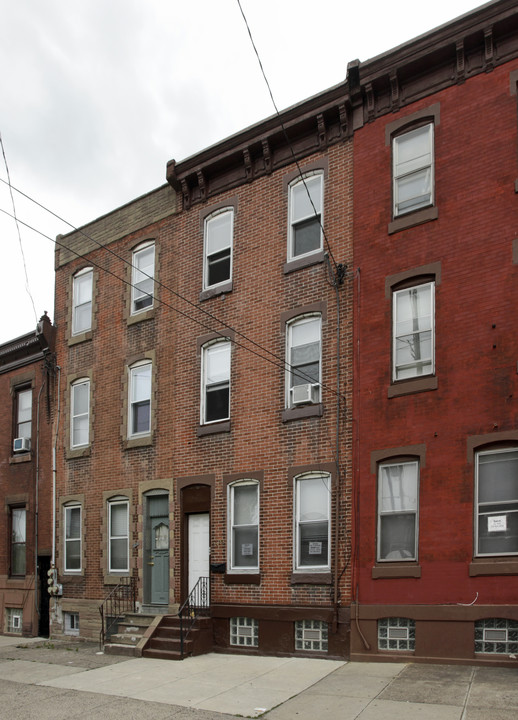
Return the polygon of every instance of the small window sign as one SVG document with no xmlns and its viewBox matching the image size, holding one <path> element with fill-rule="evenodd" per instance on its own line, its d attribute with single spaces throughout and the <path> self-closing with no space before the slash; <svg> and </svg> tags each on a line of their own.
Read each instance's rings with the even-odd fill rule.
<svg viewBox="0 0 518 720">
<path fill-rule="evenodd" d="M 241 552 L 242 556 L 252 556 L 253 554 L 253 544 L 251 543 L 243 543 L 241 547 Z"/>
<path fill-rule="evenodd" d="M 506 514 L 501 516 L 488 516 L 488 532 L 502 532 L 507 530 L 507 518 Z"/>
<path fill-rule="evenodd" d="M 309 555 L 321 555 L 322 553 L 322 542 L 313 541 L 309 543 Z"/>
</svg>

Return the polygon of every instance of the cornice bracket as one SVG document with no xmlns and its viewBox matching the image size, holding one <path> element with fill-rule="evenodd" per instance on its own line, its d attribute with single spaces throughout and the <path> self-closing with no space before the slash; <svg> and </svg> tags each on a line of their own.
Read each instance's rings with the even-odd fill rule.
<svg viewBox="0 0 518 720">
<path fill-rule="evenodd" d="M 493 31 L 493 27 L 492 25 L 487 28 L 484 31 L 485 56 L 486 72 L 492 71 L 494 67 L 494 54 Z"/>
<path fill-rule="evenodd" d="M 326 146 L 327 143 L 325 122 L 323 114 L 319 113 L 316 117 L 318 129 L 318 141 L 321 148 Z"/>
<path fill-rule="evenodd" d="M 197 176 L 198 184 L 200 192 L 200 199 L 203 203 L 206 200 L 207 196 L 206 184 L 204 175 L 202 170 L 197 170 Z"/>
<path fill-rule="evenodd" d="M 347 111 L 345 103 L 341 103 L 338 107 L 340 123 L 340 131 L 342 136 L 347 136 L 348 132 L 348 124 Z"/>
<path fill-rule="evenodd" d="M 397 73 L 397 69 L 393 69 L 390 75 L 391 97 L 391 108 L 394 113 L 400 108 L 400 91 L 398 77 Z"/>
<path fill-rule="evenodd" d="M 375 119 L 375 110 L 374 93 L 372 83 L 367 83 L 365 86 L 366 99 L 367 103 L 367 119 L 369 122 Z"/>
<path fill-rule="evenodd" d="M 186 210 L 190 208 L 191 202 L 190 194 L 189 189 L 186 178 L 183 178 L 180 183 L 183 200 L 183 205 Z"/>
<path fill-rule="evenodd" d="M 272 170 L 271 165 L 271 153 L 269 143 L 267 138 L 262 138 L 262 146 L 265 170 L 267 174 L 271 174 Z"/>
<path fill-rule="evenodd" d="M 465 80 L 465 62 L 464 43 L 464 39 L 459 39 L 456 44 L 456 76 L 458 84 L 462 84 Z"/>
<path fill-rule="evenodd" d="M 253 171 L 251 157 L 249 149 L 245 148 L 243 151 L 243 155 L 245 171 L 246 181 L 251 183 L 253 179 Z"/>
</svg>

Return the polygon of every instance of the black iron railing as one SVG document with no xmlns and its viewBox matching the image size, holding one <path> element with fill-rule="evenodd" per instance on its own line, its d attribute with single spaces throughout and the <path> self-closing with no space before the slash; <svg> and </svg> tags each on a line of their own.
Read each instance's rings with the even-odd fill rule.
<svg viewBox="0 0 518 720">
<path fill-rule="evenodd" d="M 178 611 L 178 615 L 180 619 L 180 627 L 181 657 L 184 658 L 184 643 L 189 633 L 196 621 L 200 617 L 205 617 L 210 615 L 210 594 L 209 577 L 200 577 L 184 602 L 180 607 Z"/>
<path fill-rule="evenodd" d="M 135 612 L 136 608 L 136 582 L 134 577 L 121 578 L 121 582 L 116 586 L 99 606 L 99 610 L 101 617 L 100 648 L 102 649 L 114 626 L 121 620 L 125 613 L 130 612 Z"/>
</svg>

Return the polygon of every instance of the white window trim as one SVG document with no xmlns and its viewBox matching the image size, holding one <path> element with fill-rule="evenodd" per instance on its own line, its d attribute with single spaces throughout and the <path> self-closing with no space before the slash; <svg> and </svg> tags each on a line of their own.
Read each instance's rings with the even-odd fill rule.
<svg viewBox="0 0 518 720">
<path fill-rule="evenodd" d="M 68 573 L 80 573 L 82 570 L 82 526 L 83 516 L 81 504 L 75 504 L 65 505 L 63 509 L 64 525 L 63 539 L 64 541 L 64 571 Z M 79 538 L 67 538 L 67 512 L 78 508 L 80 513 L 79 526 Z M 76 541 L 79 540 L 79 568 L 74 568 L 72 569 L 67 567 L 67 561 L 68 557 L 67 548 L 67 542 Z"/>
<path fill-rule="evenodd" d="M 70 403 L 71 407 L 70 418 L 70 448 L 75 449 L 81 447 L 87 447 L 90 443 L 90 378 L 82 378 L 72 382 L 70 390 Z M 88 407 L 86 413 L 76 414 L 75 409 L 75 389 L 82 385 L 88 385 Z M 83 443 L 74 444 L 74 424 L 76 419 L 86 416 L 88 421 L 87 440 Z"/>
<path fill-rule="evenodd" d="M 129 543 L 130 529 L 129 525 L 130 521 L 129 514 L 129 500 L 124 498 L 112 499 L 107 502 L 108 514 L 108 570 L 110 574 L 117 574 L 128 573 L 130 561 L 129 554 Z M 116 536 L 112 536 L 111 528 L 112 520 L 112 508 L 119 505 L 125 505 L 127 514 L 127 526 L 128 530 L 127 535 Z M 126 550 L 127 564 L 125 568 L 112 569 L 111 546 L 112 539 L 120 539 L 125 537 L 126 541 Z"/>
<path fill-rule="evenodd" d="M 399 289 L 393 290 L 392 295 L 392 376 L 393 382 L 398 382 L 412 380 L 435 375 L 435 327 L 436 323 L 435 316 L 435 280 L 430 281 Z M 396 364 L 397 356 L 397 340 L 399 336 L 396 335 L 397 321 L 397 296 L 408 291 L 430 285 L 431 295 L 430 301 L 431 305 L 431 368 L 430 372 L 420 374 L 416 373 L 403 378 L 398 378 L 397 374 L 399 366 Z"/>
<path fill-rule="evenodd" d="M 518 447 L 505 447 L 497 449 L 477 452 L 475 460 L 475 491 L 474 514 L 474 536 L 475 542 L 474 553 L 475 557 L 516 557 L 518 552 L 509 552 L 485 553 L 479 552 L 479 521 L 481 513 L 479 507 L 479 457 L 484 456 L 491 455 L 495 456 L 502 453 L 509 452 L 518 452 Z M 516 510 L 509 512 L 518 512 L 518 497 L 516 500 Z M 511 500 L 501 504 L 509 505 Z M 490 504 L 495 506 L 499 502 L 495 502 Z"/>
<path fill-rule="evenodd" d="M 156 249 L 154 241 L 149 241 L 142 244 L 133 250 L 132 257 L 131 280 L 131 314 L 132 316 L 149 311 L 154 307 L 155 299 L 155 286 L 156 264 Z M 136 291 L 136 272 L 142 272 L 145 276 L 153 281 L 153 291 L 149 294 L 151 298 L 151 303 L 145 307 L 141 308 L 135 308 L 135 304 L 140 298 L 135 297 Z M 151 247 L 153 247 L 153 275 L 149 275 L 140 270 L 137 264 L 137 259 L 139 255 Z"/>
<path fill-rule="evenodd" d="M 73 283 L 72 294 L 73 298 L 72 305 L 72 336 L 76 336 L 88 332 L 92 329 L 93 288 L 93 267 L 86 267 L 76 273 L 73 277 Z M 89 300 L 83 303 L 77 302 L 77 285 L 76 280 L 90 274 L 90 295 Z M 90 305 L 90 321 L 87 327 L 79 329 L 76 328 L 76 311 L 78 308 L 86 305 Z"/>
<path fill-rule="evenodd" d="M 72 612 L 64 611 L 64 634 L 74 636 L 79 636 L 79 612 Z"/>
<path fill-rule="evenodd" d="M 299 175 L 288 187 L 288 228 L 287 255 L 288 261 L 292 261 L 311 256 L 322 251 L 323 245 L 323 233 L 322 229 L 324 222 L 324 174 L 323 170 L 317 170 L 312 172 L 304 173 L 301 178 Z M 317 177 L 320 177 L 320 203 L 321 207 L 319 220 L 320 230 L 320 240 L 319 247 L 308 252 L 294 255 L 294 227 L 296 223 L 300 223 L 315 217 L 315 214 L 312 207 L 309 215 L 299 218 L 293 219 L 294 205 L 292 198 L 292 193 L 297 186 Z"/>
<path fill-rule="evenodd" d="M 435 206 L 435 162 L 434 139 L 435 132 L 434 123 L 428 123 L 421 126 L 411 127 L 406 131 L 395 136 L 392 140 L 392 150 L 393 162 L 392 167 L 393 189 L 393 214 L 394 218 L 401 217 L 425 208 Z M 426 163 L 410 172 L 397 174 L 398 158 L 398 142 L 407 135 L 415 131 L 424 129 L 423 128 L 428 126 L 429 134 L 429 149 L 431 160 L 430 164 Z M 406 176 L 410 176 L 426 168 L 430 168 L 430 201 L 425 203 L 417 204 L 417 206 L 402 210 L 398 209 L 398 201 L 399 191 L 398 181 Z"/>
<path fill-rule="evenodd" d="M 25 437 L 30 440 L 32 436 L 32 387 L 23 386 L 15 389 L 16 414 L 15 437 Z M 30 420 L 20 420 L 20 399 L 22 395 L 26 395 L 30 396 Z M 20 433 L 20 426 L 30 424 L 30 432 L 28 435 Z"/>
<path fill-rule="evenodd" d="M 204 252 L 203 275 L 203 290 L 211 289 L 220 287 L 232 281 L 233 271 L 233 245 L 234 223 L 234 207 L 225 207 L 215 211 L 206 217 L 204 221 Z M 218 283 L 209 284 L 208 280 L 209 274 L 209 259 L 208 246 L 209 230 L 211 222 L 218 217 L 227 213 L 230 215 L 230 235 L 228 247 L 230 252 L 230 269 L 228 278 Z"/>
<path fill-rule="evenodd" d="M 294 572 L 303 573 L 309 573 L 328 572 L 331 567 L 331 476 L 329 473 L 317 472 L 310 472 L 299 475 L 294 478 L 294 550 L 293 558 L 294 562 L 293 568 Z M 327 558 L 327 563 L 320 565 L 302 565 L 300 561 L 300 523 L 299 519 L 300 511 L 300 494 L 298 490 L 299 483 L 312 479 L 321 479 L 327 490 L 327 545 L 328 549 Z"/>
<path fill-rule="evenodd" d="M 142 360 L 128 367 L 128 438 L 134 438 L 147 437 L 151 435 L 152 419 L 153 370 L 153 365 L 152 360 Z M 133 405 L 136 404 L 132 401 L 134 378 L 134 371 L 145 366 L 149 366 L 150 368 L 149 406 L 149 427 L 147 430 L 139 432 L 133 432 Z"/>
<path fill-rule="evenodd" d="M 228 566 L 231 572 L 241 574 L 251 573 L 255 574 L 259 572 L 260 562 L 260 488 L 258 480 L 250 480 L 243 479 L 228 485 L 228 527 L 227 531 L 228 543 Z M 257 564 L 254 566 L 233 566 L 234 532 L 234 527 L 257 527 Z M 237 526 L 234 523 L 234 492 L 236 487 L 242 487 L 245 486 L 255 486 L 257 490 L 257 497 L 258 519 L 257 525 Z"/>
<path fill-rule="evenodd" d="M 206 344 L 202 347 L 201 358 L 201 391 L 200 414 L 200 425 L 208 425 L 225 421 L 230 419 L 230 400 L 231 378 L 232 351 L 231 346 L 231 341 L 224 337 L 223 339 L 210 342 Z M 208 363 L 207 362 L 207 353 L 216 346 L 225 344 L 229 346 L 229 356 L 228 379 L 228 409 L 227 416 L 211 420 L 206 420 L 206 399 L 207 389 L 212 386 L 208 384 L 206 376 Z"/>
<path fill-rule="evenodd" d="M 286 327 L 286 348 L 285 352 L 286 360 L 285 387 L 285 405 L 286 409 L 295 407 L 292 400 L 291 372 L 292 370 L 291 360 L 292 340 L 292 333 L 293 329 L 296 325 L 317 319 L 319 320 L 319 376 L 318 383 L 311 383 L 309 377 L 307 382 L 312 385 L 317 394 L 317 402 L 321 402 L 322 372 L 322 317 L 320 313 L 308 313 L 296 317 L 287 322 Z M 300 372 L 304 375 L 303 371 Z"/>
<path fill-rule="evenodd" d="M 378 486 L 377 490 L 378 496 L 377 523 L 377 562 L 382 563 L 405 562 L 418 562 L 419 534 L 419 505 L 420 477 L 420 465 L 418 460 L 404 460 L 400 462 L 384 462 L 379 465 L 378 470 Z M 399 511 L 391 513 L 381 511 L 381 501 L 382 491 L 381 484 L 382 468 L 398 466 L 400 465 L 413 465 L 416 469 L 416 508 L 415 513 L 408 511 Z M 381 541 L 382 537 L 381 528 L 381 520 L 382 516 L 391 515 L 407 515 L 414 514 L 415 518 L 415 543 L 413 556 L 409 558 L 381 558 Z"/>
</svg>

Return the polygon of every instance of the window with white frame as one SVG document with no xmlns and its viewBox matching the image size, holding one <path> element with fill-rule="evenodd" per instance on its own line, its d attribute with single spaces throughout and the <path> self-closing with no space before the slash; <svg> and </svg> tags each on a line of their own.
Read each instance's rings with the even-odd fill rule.
<svg viewBox="0 0 518 720">
<path fill-rule="evenodd" d="M 71 386 L 71 420 L 70 443 L 72 449 L 88 445 L 89 443 L 89 427 L 90 405 L 90 382 L 88 378 L 83 378 L 74 382 Z"/>
<path fill-rule="evenodd" d="M 132 265 L 132 277 L 131 281 L 132 289 L 131 314 L 135 314 L 153 307 L 155 264 L 155 245 L 151 242 L 141 246 L 133 252 Z"/>
<path fill-rule="evenodd" d="M 318 620 L 304 620 L 295 622 L 295 650 L 315 652 L 327 652 L 328 648 L 328 624 Z"/>
<path fill-rule="evenodd" d="M 393 381 L 434 374 L 434 363 L 435 328 L 434 315 L 434 298 L 435 282 L 429 282 L 393 292 Z"/>
<path fill-rule="evenodd" d="M 394 218 L 405 214 L 434 204 L 434 125 L 431 123 L 404 133 L 393 138 L 393 184 Z"/>
<path fill-rule="evenodd" d="M 64 506 L 64 523 L 65 527 L 64 554 L 64 568 L 65 572 L 76 572 L 81 570 L 81 505 Z"/>
<path fill-rule="evenodd" d="M 204 288 L 212 288 L 229 281 L 232 276 L 233 219 L 234 215 L 233 208 L 224 208 L 213 213 L 205 219 L 204 226 Z"/>
<path fill-rule="evenodd" d="M 382 650 L 411 651 L 415 651 L 415 620 L 407 618 L 390 617 L 378 620 L 378 648 Z"/>
<path fill-rule="evenodd" d="M 309 255 L 322 249 L 322 219 L 323 197 L 323 173 L 315 173 L 303 177 L 291 184 L 289 190 L 289 225 L 288 258 L 290 260 Z"/>
<path fill-rule="evenodd" d="M 123 498 L 116 498 L 108 502 L 109 546 L 109 572 L 114 572 L 116 573 L 129 571 L 129 503 L 127 499 Z"/>
<path fill-rule="evenodd" d="M 5 607 L 5 632 L 13 634 L 22 634 L 23 614 L 23 610 L 20 608 L 13 608 Z"/>
<path fill-rule="evenodd" d="M 501 618 L 488 618 L 475 622 L 475 653 L 485 653 L 509 655 L 512 654 L 518 654 L 518 621 Z"/>
<path fill-rule="evenodd" d="M 419 465 L 417 461 L 396 463 L 387 463 L 379 466 L 378 493 L 378 561 L 388 561 L 417 560 L 417 546 Z"/>
<path fill-rule="evenodd" d="M 476 555 L 481 556 L 504 555 L 518 555 L 518 447 L 478 452 L 476 458 Z"/>
<path fill-rule="evenodd" d="M 77 335 L 89 331 L 92 323 L 92 300 L 93 278 L 93 268 L 85 268 L 73 276 L 73 296 L 72 319 L 72 335 Z"/>
<path fill-rule="evenodd" d="M 202 378 L 201 419 L 202 424 L 210 423 L 230 419 L 230 373 L 231 343 L 225 339 L 203 347 L 202 358 Z"/>
<path fill-rule="evenodd" d="M 21 388 L 15 390 L 16 410 L 16 419 L 14 431 L 15 438 L 24 438 L 30 441 L 32 432 L 32 388 Z"/>
<path fill-rule="evenodd" d="M 246 647 L 258 647 L 258 622 L 256 619 L 244 617 L 234 617 L 230 619 L 230 645 Z"/>
<path fill-rule="evenodd" d="M 13 576 L 24 576 L 26 572 L 26 508 L 11 508 L 11 548 L 11 561 L 10 574 Z"/>
<path fill-rule="evenodd" d="M 329 542 L 330 530 L 331 481 L 330 475 L 322 473 L 309 473 L 309 474 L 295 478 L 295 570 L 312 571 L 321 571 L 330 568 L 330 546 Z"/>
<path fill-rule="evenodd" d="M 66 635 L 70 635 L 79 636 L 79 613 L 75 612 L 64 612 L 64 632 Z"/>
<path fill-rule="evenodd" d="M 258 546 L 259 504 L 259 484 L 255 481 L 244 480 L 230 485 L 228 490 L 230 514 L 229 522 L 230 550 L 230 566 L 231 570 L 247 571 L 252 570 L 258 570 L 259 565 Z"/>
<path fill-rule="evenodd" d="M 287 325 L 287 347 L 286 351 L 288 367 L 286 373 L 286 404 L 288 408 L 303 404 L 320 402 L 321 366 L 321 315 L 312 315 L 299 318 L 292 321 Z"/>
<path fill-rule="evenodd" d="M 142 361 L 129 368 L 129 404 L 128 433 L 129 437 L 149 435 L 151 431 L 151 399 L 152 377 L 152 361 Z"/>
</svg>

